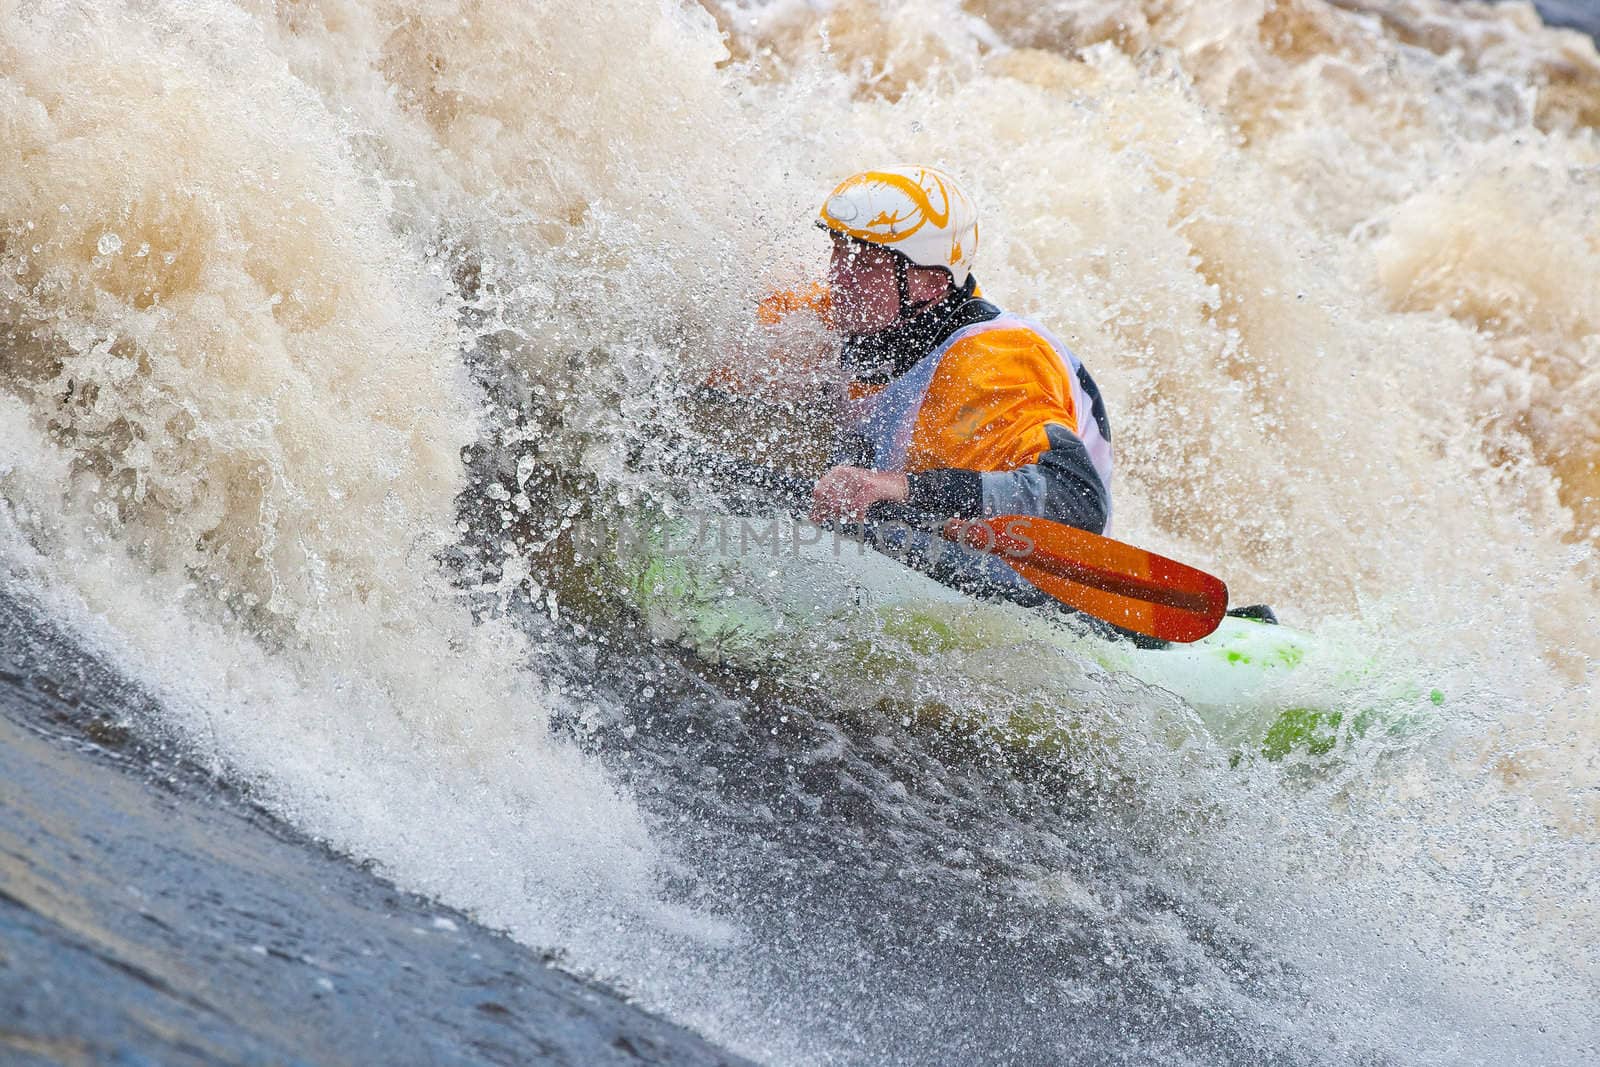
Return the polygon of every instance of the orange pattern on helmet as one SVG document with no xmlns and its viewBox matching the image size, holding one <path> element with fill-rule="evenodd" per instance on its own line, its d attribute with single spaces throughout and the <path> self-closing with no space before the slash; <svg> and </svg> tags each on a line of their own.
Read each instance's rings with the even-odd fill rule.
<svg viewBox="0 0 1600 1067">
<path fill-rule="evenodd" d="M 839 184 L 825 200 L 819 213 L 819 224 L 836 234 L 894 250 L 916 265 L 947 269 L 957 285 L 965 284 L 977 246 L 977 212 L 972 200 L 949 175 L 929 167 L 891 167 L 857 173 Z"/>
</svg>

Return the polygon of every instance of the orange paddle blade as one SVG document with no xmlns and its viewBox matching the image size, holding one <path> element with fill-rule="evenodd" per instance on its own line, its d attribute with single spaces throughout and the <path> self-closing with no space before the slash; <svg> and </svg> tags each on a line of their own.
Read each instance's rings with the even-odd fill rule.
<svg viewBox="0 0 1600 1067">
<path fill-rule="evenodd" d="M 1216 630 L 1229 602 L 1225 584 L 1214 576 L 1159 555 L 1093 533 L 1037 517 L 1010 515 L 981 520 L 952 520 L 942 532 L 953 541 L 997 555 L 1040 590 L 1078 610 L 1140 634 L 1176 642 L 1194 642 Z"/>
</svg>

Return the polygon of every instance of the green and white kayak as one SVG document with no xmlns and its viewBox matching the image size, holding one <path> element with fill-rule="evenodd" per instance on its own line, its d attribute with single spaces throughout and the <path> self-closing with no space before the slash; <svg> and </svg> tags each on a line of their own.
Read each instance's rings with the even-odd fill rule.
<svg viewBox="0 0 1600 1067">
<path fill-rule="evenodd" d="M 1228 616 L 1214 634 L 1192 644 L 1149 649 L 1093 631 L 1070 614 L 969 597 L 884 554 L 831 536 L 809 543 L 790 528 L 766 524 L 761 541 L 739 538 L 739 519 L 730 519 L 716 538 L 679 524 L 625 556 L 631 596 L 655 637 L 688 646 L 700 656 L 863 707 L 888 700 L 940 725 L 978 732 L 1006 746 L 1060 751 L 1088 741 L 1115 744 L 1118 725 L 1085 710 L 1118 703 L 1119 686 L 1153 687 L 1176 696 L 1184 713 L 1144 725 L 1183 745 L 1200 733 L 1238 758 L 1327 755 L 1345 741 L 1381 730 L 1396 737 L 1415 733 L 1436 721 L 1444 693 L 1410 681 L 1396 683 L 1371 655 L 1278 624 Z"/>
</svg>

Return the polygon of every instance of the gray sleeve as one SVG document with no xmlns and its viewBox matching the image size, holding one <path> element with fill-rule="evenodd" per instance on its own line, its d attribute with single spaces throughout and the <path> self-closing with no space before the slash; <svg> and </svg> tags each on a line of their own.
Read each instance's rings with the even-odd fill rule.
<svg viewBox="0 0 1600 1067">
<path fill-rule="evenodd" d="M 1065 427 L 1052 423 L 1045 426 L 1049 446 L 1033 463 L 1013 470 L 981 473 L 982 513 L 987 516 L 1014 514 L 1034 515 L 1097 533 L 1105 530 L 1110 510 L 1109 490 L 1102 483 L 1081 440 Z"/>
</svg>

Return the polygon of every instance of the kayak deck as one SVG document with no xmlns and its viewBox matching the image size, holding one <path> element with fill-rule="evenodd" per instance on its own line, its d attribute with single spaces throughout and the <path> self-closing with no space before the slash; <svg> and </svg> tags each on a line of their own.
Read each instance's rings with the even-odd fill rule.
<svg viewBox="0 0 1600 1067">
<path fill-rule="evenodd" d="M 867 701 L 926 690 L 924 673 L 951 668 L 992 672 L 998 663 L 1018 675 L 1015 696 L 967 713 L 954 712 L 949 701 L 939 701 L 945 725 L 979 730 L 1010 746 L 1064 748 L 1082 744 L 1087 726 L 1080 699 L 1088 668 L 1164 690 L 1181 700 L 1191 721 L 1166 723 L 1161 729 L 1179 740 L 1201 734 L 1240 758 L 1257 755 L 1276 760 L 1297 753 L 1321 758 L 1347 738 L 1364 736 L 1380 723 L 1389 734 L 1408 735 L 1435 718 L 1441 692 L 1381 678 L 1372 656 L 1275 623 L 1229 616 L 1212 635 L 1191 644 L 1146 649 L 1093 632 L 1070 614 L 974 599 L 886 556 L 853 544 L 777 537 L 752 553 L 709 544 L 680 549 L 681 539 L 663 535 L 630 561 L 629 591 L 655 636 L 687 646 L 703 657 L 753 670 L 802 686 L 825 685 L 833 695 Z"/>
</svg>

